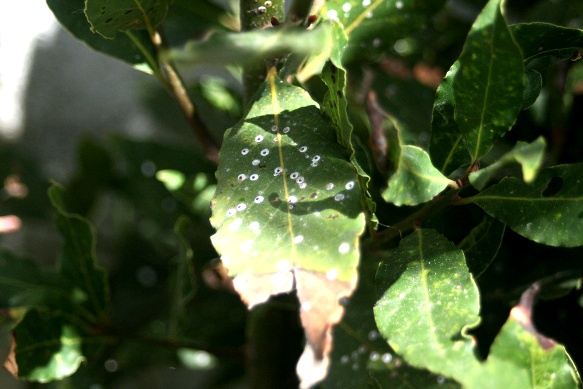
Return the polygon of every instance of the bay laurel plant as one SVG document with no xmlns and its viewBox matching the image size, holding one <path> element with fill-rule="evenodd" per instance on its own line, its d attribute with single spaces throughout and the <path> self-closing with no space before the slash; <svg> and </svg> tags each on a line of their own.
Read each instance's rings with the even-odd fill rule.
<svg viewBox="0 0 583 389">
<path fill-rule="evenodd" d="M 98 265 L 90 208 L 71 208 L 76 193 L 69 185 L 52 184 L 48 192 L 64 242 L 56 270 L 49 271 L 16 254 L 1 251 L 0 300 L 12 327 L 13 348 L 4 365 L 16 378 L 33 381 L 107 382 L 102 363 L 116 356 L 122 376 L 125 366 L 189 366 L 185 355 L 206 355 L 217 366 L 246 366 L 232 375 L 245 377 L 251 387 L 359 387 L 576 388 L 582 385 L 576 368 L 583 363 L 580 295 L 583 236 L 583 127 L 580 120 L 583 68 L 578 60 L 583 53 L 583 5 L 567 1 L 325 0 L 242 0 L 238 3 L 206 0 L 47 0 L 47 5 L 69 32 L 92 48 L 154 76 L 173 99 L 199 146 L 194 149 L 171 145 L 149 180 L 183 206 L 164 248 L 175 253 L 161 314 L 131 331 L 115 325 L 111 277 Z M 134 190 L 136 203 L 160 193 L 137 189 L 114 163 L 115 155 L 103 146 L 85 146 L 107 154 L 91 173 L 116 178 L 102 180 L 102 188 L 120 192 Z M 217 334 L 211 327 L 233 313 L 245 319 Z M 136 152 L 156 160 L 160 148 L 136 146 Z M 149 344 L 152 357 L 122 357 Z M 228 304 L 208 298 L 217 289 L 233 297 Z M 117 139 L 118 154 L 128 153 L 127 140 Z M 578 328 L 578 335 L 569 335 L 568 325 Z M 173 163 L 179 154 L 187 164 Z"/>
</svg>

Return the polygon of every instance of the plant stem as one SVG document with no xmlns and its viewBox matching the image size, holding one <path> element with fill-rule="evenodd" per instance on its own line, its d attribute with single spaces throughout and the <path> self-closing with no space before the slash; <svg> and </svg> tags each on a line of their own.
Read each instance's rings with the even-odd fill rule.
<svg viewBox="0 0 583 389">
<path fill-rule="evenodd" d="M 247 359 L 247 352 L 245 346 L 221 347 L 212 346 L 193 341 L 151 337 L 129 332 L 122 331 L 110 328 L 105 337 L 109 342 L 114 343 L 121 341 L 131 341 L 159 347 L 173 349 L 186 348 L 204 351 L 214 355 L 217 357 L 239 362 L 245 362 Z"/>
<path fill-rule="evenodd" d="M 373 239 L 370 240 L 363 243 L 363 249 L 371 249 L 388 242 L 408 231 L 416 227 L 422 220 L 435 213 L 447 207 L 452 204 L 452 201 L 459 191 L 459 189 L 448 188 L 448 190 L 418 210 L 396 224 L 376 234 Z"/>
<path fill-rule="evenodd" d="M 166 76 L 166 87 L 176 100 L 186 120 L 193 132 L 202 148 L 204 155 L 208 160 L 218 164 L 219 156 L 219 145 L 208 131 L 206 127 L 201 121 L 197 113 L 196 107 L 190 98 L 187 92 L 183 82 L 178 73 L 175 69 L 172 63 L 165 59 L 161 59 L 161 64 Z"/>
<path fill-rule="evenodd" d="M 258 0 L 240 0 L 240 19 L 241 31 L 248 31 L 272 27 L 272 17 L 283 22 L 284 14 L 284 0 L 272 0 L 268 1 Z M 265 79 L 266 73 L 266 66 L 262 58 L 259 61 L 251 65 L 245 67 L 243 74 L 243 101 L 245 108 Z"/>
<path fill-rule="evenodd" d="M 142 13 L 143 18 L 151 40 L 154 45 L 157 49 L 157 63 L 139 41 L 128 30 L 127 34 L 132 41 L 145 57 L 153 71 L 155 76 L 176 100 L 180 108 L 182 113 L 200 145 L 206 158 L 213 163 L 218 164 L 220 146 L 210 133 L 199 117 L 196 107 L 189 96 L 183 81 L 172 63 L 167 56 L 161 55 L 161 51 L 165 49 L 166 45 L 162 38 L 163 34 L 154 28 L 146 13 L 141 6 L 140 1 L 135 1 Z"/>
</svg>

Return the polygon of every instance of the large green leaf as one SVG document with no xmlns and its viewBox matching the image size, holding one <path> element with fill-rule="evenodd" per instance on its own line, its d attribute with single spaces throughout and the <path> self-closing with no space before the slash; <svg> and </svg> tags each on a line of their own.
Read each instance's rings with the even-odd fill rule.
<svg viewBox="0 0 583 389">
<path fill-rule="evenodd" d="M 548 23 L 536 22 L 538 23 L 523 23 L 510 26 L 512 32 L 516 41 L 522 50 L 524 59 L 527 62 L 531 61 L 536 58 L 553 55 L 563 58 L 568 58 L 572 55 L 574 51 L 583 51 L 583 30 L 581 29 L 564 27 Z"/>
<path fill-rule="evenodd" d="M 326 388 L 367 388 L 372 380 L 381 388 L 455 388 L 460 386 L 455 382 L 446 380 L 444 376 L 437 376 L 426 370 L 415 369 L 402 361 L 387 344 L 377 329 L 372 308 L 378 297 L 375 281 L 375 275 L 380 260 L 390 260 L 390 253 L 374 251 L 368 254 L 363 253 L 362 264 L 359 268 L 360 281 L 356 290 L 346 306 L 346 312 L 341 323 L 334 328 L 334 347 L 332 352 L 330 373 L 321 385 Z"/>
<path fill-rule="evenodd" d="M 74 373 L 84 359 L 81 349 L 82 341 L 75 328 L 68 324 L 60 317 L 53 314 L 30 310 L 13 331 L 16 342 L 16 347 L 12 357 L 17 367 L 17 374 L 19 378 L 32 381 L 45 382 L 62 379 Z"/>
<path fill-rule="evenodd" d="M 462 141 L 462 134 L 454 118 L 455 100 L 453 90 L 453 81 L 459 69 L 459 63 L 457 60 L 450 68 L 437 90 L 433 110 L 431 126 L 431 135 L 429 149 L 430 156 L 433 163 L 442 173 L 449 174 L 459 167 L 470 163 L 470 156 Z"/>
<path fill-rule="evenodd" d="M 416 205 L 430 200 L 449 185 L 455 185 L 455 183 L 444 176 L 432 165 L 429 156 L 425 151 L 418 147 L 409 145 L 401 146 L 401 153 L 398 164 L 397 170 L 389 180 L 388 187 L 382 194 L 384 199 L 397 205 Z"/>
<path fill-rule="evenodd" d="M 501 0 L 490 0 L 474 23 L 464 45 L 464 49 L 459 59 L 459 69 L 454 78 L 453 90 L 455 99 L 455 119 L 462 133 L 464 143 L 474 162 L 488 152 L 496 140 L 503 135 L 512 127 L 522 106 L 524 69 L 521 51 L 514 41 L 501 10 Z"/>
<path fill-rule="evenodd" d="M 461 200 L 460 204 L 469 203 L 474 203 L 480 206 L 490 215 L 509 225 L 513 230 L 531 240 L 553 246 L 565 246 L 570 247 L 583 245 L 583 235 L 581 231 L 583 227 L 583 174 L 583 163 L 567 165 L 562 165 L 542 170 L 534 181 L 528 184 L 517 178 L 510 177 L 504 178 L 501 182 L 490 187 L 475 196 Z"/>
<path fill-rule="evenodd" d="M 205 40 L 189 42 L 184 48 L 171 50 L 169 55 L 179 64 L 184 66 L 237 64 L 243 66 L 253 64 L 264 58 L 277 58 L 293 53 L 300 56 L 316 55 L 318 53 L 324 57 L 329 55 L 333 42 L 331 33 L 332 29 L 329 24 L 322 24 L 312 30 L 306 30 L 302 28 L 294 27 L 276 28 L 236 33 L 220 32 L 215 33 Z"/>
<path fill-rule="evenodd" d="M 79 305 L 84 307 L 95 316 L 93 320 L 100 321 L 106 318 L 109 300 L 109 290 L 104 270 L 97 263 L 95 252 L 95 242 L 93 228 L 87 220 L 78 215 L 68 213 L 64 207 L 63 197 L 64 189 L 56 183 L 49 188 L 49 197 L 58 214 L 56 222 L 64 239 L 64 244 L 60 258 L 60 273 L 73 287 L 73 297 Z"/>
<path fill-rule="evenodd" d="M 93 31 L 109 39 L 114 39 L 119 31 L 150 29 L 160 24 L 165 17 L 169 6 L 170 0 L 85 0 L 85 7 L 84 11 Z"/>
<path fill-rule="evenodd" d="M 132 65 L 138 69 L 150 73 L 154 72 L 152 68 L 155 64 L 154 60 L 157 56 L 155 47 L 151 41 L 147 31 L 143 30 L 131 32 L 131 35 L 118 35 L 115 40 L 107 39 L 91 31 L 91 27 L 83 12 L 85 0 L 47 0 L 48 5 L 59 21 L 67 30 L 77 38 L 96 50 L 103 53 L 117 58 Z"/>
<path fill-rule="evenodd" d="M 340 320 L 343 310 L 338 302 L 340 298 L 351 294 L 357 280 L 358 250 L 358 238 L 364 228 L 364 217 L 361 205 L 358 177 L 345 149 L 338 144 L 333 126 L 321 116 L 317 105 L 303 89 L 279 81 L 271 72 L 270 77 L 263 86 L 259 97 L 243 120 L 225 133 L 217 175 L 217 190 L 212 202 L 213 214 L 211 222 L 217 231 L 212 240 L 230 274 L 237 275 L 234 281 L 235 287 L 249 306 L 263 302 L 271 295 L 290 291 L 294 283 L 302 306 L 301 316 L 308 344 L 297 368 L 303 383 L 317 382 L 326 374 L 331 338 L 329 333 L 333 324 Z"/>
<path fill-rule="evenodd" d="M 337 20 L 344 26 L 349 42 L 344 58 L 347 61 L 352 61 L 362 57 L 370 58 L 391 50 L 395 41 L 423 28 L 426 24 L 430 16 L 442 8 L 445 2 L 444 0 L 402 0 L 396 1 L 374 0 L 330 0 L 325 3 L 322 12 L 328 19 Z"/>
<path fill-rule="evenodd" d="M 381 333 L 388 341 L 390 346 L 408 362 L 414 366 L 425 368 L 448 377 L 460 377 L 477 363 L 473 356 L 473 342 L 463 334 L 465 328 L 476 324 L 479 320 L 479 300 L 477 288 L 467 268 L 463 252 L 434 230 L 417 230 L 402 240 L 398 249 L 394 250 L 390 258 L 380 265 L 377 275 L 377 281 L 385 292 L 374 308 L 376 322 Z"/>
<path fill-rule="evenodd" d="M 418 230 L 402 240 L 399 247 L 386 256 L 377 273 L 377 280 L 386 291 L 374 308 L 376 322 L 381 333 L 395 351 L 411 364 L 454 379 L 469 388 L 526 388 L 555 387 L 575 388 L 578 380 L 563 347 L 536 332 L 530 318 L 525 315 L 522 306 L 515 307 L 508 322 L 497 336 L 486 361 L 479 361 L 475 354 L 474 341 L 465 335 L 467 328 L 478 323 L 479 299 L 478 290 L 466 266 L 463 253 L 434 230 Z"/>
<path fill-rule="evenodd" d="M 482 190 L 490 180 L 503 172 L 502 169 L 511 163 L 517 163 L 521 165 L 523 178 L 526 183 L 530 183 L 534 180 L 539 169 L 543 161 L 546 143 L 543 137 L 539 137 L 533 143 L 517 142 L 513 149 L 499 158 L 496 162 L 485 168 L 479 170 L 470 174 L 469 178 L 472 185 L 479 190 Z"/>
</svg>

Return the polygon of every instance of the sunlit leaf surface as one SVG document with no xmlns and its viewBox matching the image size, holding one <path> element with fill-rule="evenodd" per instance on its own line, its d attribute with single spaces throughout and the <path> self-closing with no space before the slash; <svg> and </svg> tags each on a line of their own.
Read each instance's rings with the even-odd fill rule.
<svg viewBox="0 0 583 389">
<path fill-rule="evenodd" d="M 524 69 L 521 51 L 514 41 L 501 10 L 500 0 L 490 0 L 474 23 L 464 45 L 463 51 L 459 58 L 459 69 L 454 78 L 453 88 L 455 101 L 455 119 L 460 128 L 465 146 L 469 152 L 473 161 L 477 160 L 487 153 L 495 141 L 510 129 L 522 107 L 523 93 L 523 77 Z"/>
<path fill-rule="evenodd" d="M 335 132 L 330 123 L 322 117 L 318 107 L 304 90 L 280 81 L 272 74 L 245 118 L 225 134 L 217 174 L 218 186 L 212 203 L 213 213 L 211 221 L 217 231 L 212 240 L 230 274 L 235 276 L 235 287 L 249 306 L 265 301 L 270 295 L 290 291 L 295 283 L 301 306 L 301 317 L 309 344 L 297 370 L 303 382 L 316 382 L 324 376 L 328 365 L 327 358 L 331 345 L 331 326 L 341 318 L 343 310 L 338 302 L 340 298 L 351 294 L 357 278 L 356 267 L 358 263 L 358 238 L 364 227 L 364 217 L 360 201 L 360 191 L 356 171 L 348 159 L 347 151 L 337 143 Z"/>
<path fill-rule="evenodd" d="M 560 165 L 540 171 L 536 179 L 530 184 L 525 183 L 522 179 L 510 177 L 504 178 L 501 182 L 490 187 L 473 197 L 464 200 L 464 202 L 472 202 L 480 206 L 489 214 L 507 224 L 516 232 L 534 241 L 553 246 L 565 246 L 570 247 L 583 245 L 583 192 L 583 164 Z"/>
</svg>

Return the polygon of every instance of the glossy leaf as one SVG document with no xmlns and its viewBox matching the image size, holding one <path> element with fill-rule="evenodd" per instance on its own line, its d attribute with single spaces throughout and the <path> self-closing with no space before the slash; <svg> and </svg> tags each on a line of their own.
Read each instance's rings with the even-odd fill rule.
<svg viewBox="0 0 583 389">
<path fill-rule="evenodd" d="M 162 22 L 167 13 L 170 1 L 166 0 L 85 0 L 85 7 L 84 11 L 93 31 L 109 39 L 114 39 L 119 31 L 150 29 L 155 27 Z"/>
<path fill-rule="evenodd" d="M 319 52 L 324 58 L 328 56 L 332 46 L 331 25 L 322 24 L 312 30 L 290 27 L 275 29 L 276 28 L 237 33 L 217 32 L 204 41 L 191 41 L 184 48 L 171 50 L 169 55 L 180 65 L 191 67 L 199 65 L 217 65 L 234 64 L 243 66 L 253 64 L 264 58 L 275 58 L 294 53 L 301 56 L 315 55 Z"/>
<path fill-rule="evenodd" d="M 505 225 L 497 220 L 486 215 L 481 223 L 474 227 L 458 246 L 458 248 L 462 249 L 466 258 L 466 262 L 470 271 L 474 277 L 479 276 L 490 264 L 495 258 L 502 243 L 505 229 Z"/>
<path fill-rule="evenodd" d="M 53 314 L 31 310 L 26 315 L 18 324 L 14 330 L 14 336 L 16 340 L 16 347 L 13 355 L 9 357 L 17 371 L 13 372 L 18 378 L 32 381 L 47 382 L 64 378 L 74 373 L 84 359 L 81 349 L 82 340 L 74 327 L 68 324 L 60 317 Z"/>
<path fill-rule="evenodd" d="M 60 258 L 59 269 L 61 274 L 74 288 L 74 293 L 77 303 L 95 315 L 96 320 L 102 319 L 106 316 L 109 300 L 109 290 L 104 270 L 97 263 L 95 252 L 95 242 L 93 228 L 87 220 L 78 215 L 67 213 L 64 207 L 63 196 L 64 189 L 57 184 L 53 184 L 48 191 L 51 202 L 58 212 L 57 224 L 64 239 L 64 244 Z"/>
<path fill-rule="evenodd" d="M 548 23 L 538 22 L 536 23 L 523 23 L 510 26 L 512 32 L 516 41 L 521 48 L 523 53 L 524 61 L 529 62 L 536 58 L 552 55 L 567 58 L 571 56 L 574 51 L 583 51 L 583 30 L 581 29 L 564 27 Z"/>
<path fill-rule="evenodd" d="M 583 227 L 583 187 L 580 183 L 583 179 L 583 164 L 562 165 L 542 170 L 534 181 L 528 184 L 517 178 L 509 177 L 470 198 L 464 199 L 459 203 L 475 203 L 485 210 L 489 214 L 507 224 L 516 232 L 533 241 L 553 246 L 562 246 L 571 247 L 583 245 L 583 236 L 580 232 Z"/>
<path fill-rule="evenodd" d="M 388 187 L 382 194 L 385 200 L 399 206 L 402 205 L 416 205 L 430 200 L 449 185 L 454 185 L 454 183 L 443 175 L 432 165 L 428 154 L 423 150 L 415 146 L 406 145 L 401 147 L 401 156 L 400 154 L 397 170 L 389 180 Z"/>
<path fill-rule="evenodd" d="M 453 89 L 456 107 L 454 115 L 463 137 L 463 141 L 474 162 L 486 154 L 496 140 L 510 130 L 522 106 L 524 69 L 522 56 L 519 48 L 514 41 L 501 10 L 500 0 L 490 0 L 474 23 L 464 45 L 464 49 L 459 59 L 459 69 L 454 78 Z"/>
<path fill-rule="evenodd" d="M 517 163 L 521 165 L 523 178 L 526 183 L 530 183 L 534 180 L 539 169 L 543 161 L 546 143 L 543 137 L 540 137 L 532 143 L 528 143 L 519 141 L 510 151 L 502 156 L 494 163 L 469 175 L 470 182 L 476 189 L 481 190 L 485 187 L 488 182 L 498 174 L 500 174 L 505 166 L 512 163 Z"/>
<path fill-rule="evenodd" d="M 437 376 L 426 370 L 416 369 L 410 366 L 397 355 L 387 344 L 377 329 L 372 308 L 378 297 L 377 288 L 375 282 L 375 275 L 380 260 L 390 260 L 390 253 L 385 251 L 374 252 L 364 258 L 359 269 L 360 280 L 356 290 L 346 306 L 346 312 L 341 322 L 334 329 L 334 347 L 332 352 L 330 373 L 322 384 L 323 388 L 366 388 L 373 379 L 380 388 L 456 388 L 460 385 L 441 376 Z"/>
<path fill-rule="evenodd" d="M 85 0 L 47 0 L 48 5 L 59 21 L 67 30 L 77 38 L 96 50 L 126 62 L 138 69 L 152 74 L 153 59 L 157 57 L 156 50 L 147 32 L 143 30 L 132 32 L 131 36 L 121 34 L 117 36 L 115 40 L 106 39 L 100 35 L 91 31 L 91 27 L 82 11 L 85 4 Z"/>
<path fill-rule="evenodd" d="M 462 134 L 454 118 L 455 99 L 453 92 L 453 81 L 459 69 L 459 63 L 457 60 L 450 68 L 437 90 L 433 110 L 431 126 L 431 135 L 429 149 L 429 153 L 434 166 L 444 174 L 449 174 L 459 167 L 470 163 L 470 156 L 462 141 Z"/>
<path fill-rule="evenodd" d="M 308 344 L 297 371 L 304 384 L 322 379 L 326 373 L 331 340 L 329 333 L 333 324 L 340 320 L 343 309 L 338 303 L 340 298 L 351 294 L 357 278 L 356 267 L 358 263 L 358 237 L 363 232 L 364 222 L 357 175 L 344 149 L 336 142 L 336 134 L 331 124 L 320 115 L 319 108 L 304 90 L 279 81 L 272 73 L 270 79 L 264 84 L 259 97 L 243 120 L 225 134 L 217 174 L 218 186 L 212 203 L 213 213 L 211 222 L 217 231 L 212 240 L 230 274 L 236 276 L 233 284 L 250 307 L 266 300 L 271 295 L 290 291 L 294 283 L 302 306 L 301 316 Z"/>
<path fill-rule="evenodd" d="M 400 242 L 399 248 L 392 252 L 391 259 L 382 263 L 377 273 L 377 282 L 385 292 L 374 308 L 376 322 L 381 333 L 388 341 L 392 348 L 414 366 L 426 368 L 434 372 L 450 377 L 458 377 L 477 363 L 473 356 L 472 341 L 463 335 L 464 329 L 478 323 L 479 303 L 478 290 L 467 268 L 463 252 L 434 230 L 417 230 Z"/>
<path fill-rule="evenodd" d="M 409 35 L 425 26 L 430 16 L 443 7 L 445 0 L 425 0 L 419 1 L 405 0 L 395 1 L 373 0 L 331 0 L 326 2 L 321 12 L 328 19 L 337 20 L 342 24 L 349 39 L 348 46 L 344 55 L 344 60 L 349 62 L 361 58 L 371 58 L 391 49 L 396 41 Z"/>
</svg>

